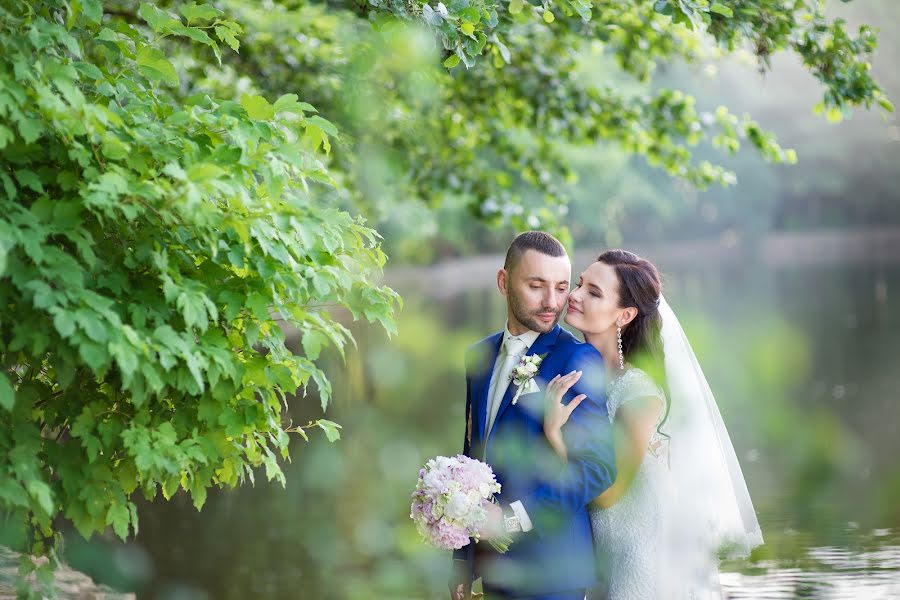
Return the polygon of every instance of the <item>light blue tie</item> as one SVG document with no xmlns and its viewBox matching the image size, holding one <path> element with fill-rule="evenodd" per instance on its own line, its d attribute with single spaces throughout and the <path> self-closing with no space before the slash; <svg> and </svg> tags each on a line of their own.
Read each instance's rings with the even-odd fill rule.
<svg viewBox="0 0 900 600">
<path fill-rule="evenodd" d="M 493 383 L 493 393 L 490 400 L 490 411 L 487 431 L 489 436 L 504 396 L 508 388 L 511 378 L 513 369 L 521 358 L 526 352 L 528 348 L 527 343 L 516 337 L 508 337 L 504 342 L 501 352 L 504 354 L 502 366 L 496 375 L 496 379 Z"/>
</svg>

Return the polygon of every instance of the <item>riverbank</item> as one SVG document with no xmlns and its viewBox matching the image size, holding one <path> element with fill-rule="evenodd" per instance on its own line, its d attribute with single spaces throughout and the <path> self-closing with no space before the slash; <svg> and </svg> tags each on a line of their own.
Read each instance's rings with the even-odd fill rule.
<svg viewBox="0 0 900 600">
<path fill-rule="evenodd" d="M 900 227 L 885 227 L 854 231 L 831 230 L 773 233 L 757 240 L 745 240 L 728 233 L 716 238 L 658 244 L 623 244 L 624 247 L 650 259 L 665 270 L 688 266 L 701 270 L 708 267 L 747 263 L 756 264 L 763 268 L 776 268 L 788 266 L 842 265 L 851 264 L 884 265 L 900 263 Z M 445 261 L 429 266 L 400 266 L 389 268 L 384 276 L 388 285 L 401 289 L 415 288 L 434 298 L 448 298 L 466 291 L 492 287 L 496 272 L 503 262 L 503 255 L 481 255 L 455 260 Z M 590 263 L 603 247 L 580 249 L 572 256 L 573 268 L 578 269 Z"/>
<path fill-rule="evenodd" d="M 98 585 L 86 575 L 63 565 L 55 574 L 55 579 L 60 600 L 136 600 L 136 595 L 117 592 L 105 586 Z M 16 600 L 15 582 L 20 554 L 0 545 L 0 600 Z M 47 559 L 38 559 L 45 563 Z M 34 581 L 33 574 L 29 580 Z"/>
</svg>

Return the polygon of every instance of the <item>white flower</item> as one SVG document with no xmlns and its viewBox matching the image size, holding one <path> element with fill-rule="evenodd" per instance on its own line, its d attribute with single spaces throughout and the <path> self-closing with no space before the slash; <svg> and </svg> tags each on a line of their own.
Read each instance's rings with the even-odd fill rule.
<svg viewBox="0 0 900 600">
<path fill-rule="evenodd" d="M 428 470 L 423 479 L 424 487 L 428 489 L 443 489 L 445 481 L 445 473 L 441 470 L 433 468 Z"/>
<path fill-rule="evenodd" d="M 481 503 L 479 503 L 472 506 L 470 511 L 469 516 L 470 523 L 480 525 L 484 523 L 487 519 L 487 515 Z"/>
<path fill-rule="evenodd" d="M 526 388 L 526 384 L 533 383 L 533 379 L 537 373 L 545 355 L 529 355 L 521 358 L 518 364 L 513 371 L 513 383 L 518 387 L 511 403 L 515 405 L 518 399 L 524 390 Z M 530 388 L 535 386 L 527 386 Z"/>
<path fill-rule="evenodd" d="M 454 459 L 449 457 L 439 456 L 436 458 L 428 462 L 433 463 L 429 465 L 430 468 L 435 469 L 442 471 L 449 469 L 454 465 Z"/>
<path fill-rule="evenodd" d="M 466 516 L 470 509 L 470 503 L 468 495 L 463 492 L 455 492 L 450 497 L 449 501 L 445 507 L 444 514 L 454 519 L 461 519 Z"/>
</svg>

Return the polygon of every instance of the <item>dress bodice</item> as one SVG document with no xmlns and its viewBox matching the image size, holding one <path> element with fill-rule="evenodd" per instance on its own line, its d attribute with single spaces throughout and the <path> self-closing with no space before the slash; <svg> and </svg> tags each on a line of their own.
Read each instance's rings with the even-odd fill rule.
<svg viewBox="0 0 900 600">
<path fill-rule="evenodd" d="M 678 490 L 669 467 L 669 437 L 659 431 L 666 414 L 666 394 L 644 370 L 632 366 L 607 383 L 607 406 L 610 420 L 614 422 L 622 417 L 622 407 L 632 402 L 646 404 L 655 400 L 661 404 L 661 410 L 642 461 L 628 487 L 615 503 L 605 509 L 595 505 L 589 508 L 597 563 L 598 584 L 587 593 L 587 600 L 656 600 L 663 597 L 669 600 L 718 600 L 722 598 L 716 565 L 702 561 L 694 564 L 690 555 L 685 563 L 683 532 L 678 528 L 672 506 L 678 496 Z M 698 569 L 691 578 L 685 576 L 685 564 Z"/>
<path fill-rule="evenodd" d="M 595 542 L 599 583 L 587 595 L 588 600 L 654 600 L 665 597 L 683 600 L 679 594 L 671 594 L 663 564 L 666 557 L 661 551 L 667 531 L 665 522 L 666 504 L 672 500 L 673 489 L 667 463 L 667 437 L 659 433 L 659 425 L 665 414 L 665 394 L 646 372 L 638 368 L 631 367 L 607 383 L 607 405 L 610 421 L 615 422 L 623 406 L 631 402 L 652 402 L 655 398 L 662 406 L 641 465 L 623 496 L 609 508 L 593 507 L 589 509 Z"/>
</svg>

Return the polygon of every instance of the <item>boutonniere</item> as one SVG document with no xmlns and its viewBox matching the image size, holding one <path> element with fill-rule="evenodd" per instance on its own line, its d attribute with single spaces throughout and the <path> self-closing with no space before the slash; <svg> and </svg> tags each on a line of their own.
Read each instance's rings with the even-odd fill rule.
<svg viewBox="0 0 900 600">
<path fill-rule="evenodd" d="M 518 399 L 527 388 L 527 393 L 540 391 L 534 379 L 546 354 L 523 356 L 513 370 L 511 376 L 513 383 L 518 387 L 512 401 L 512 405 L 516 405 Z"/>
</svg>

